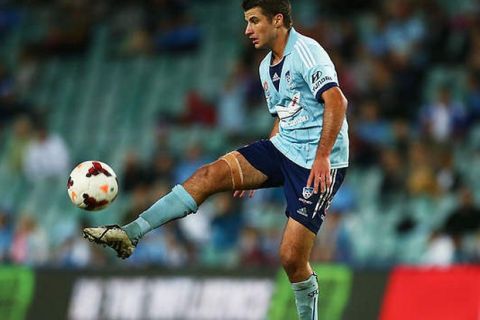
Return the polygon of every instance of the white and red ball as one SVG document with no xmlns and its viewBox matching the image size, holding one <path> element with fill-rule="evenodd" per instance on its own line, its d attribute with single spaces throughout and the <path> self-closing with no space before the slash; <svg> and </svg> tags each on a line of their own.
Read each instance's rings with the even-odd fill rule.
<svg viewBox="0 0 480 320">
<path fill-rule="evenodd" d="M 95 211 L 103 209 L 116 199 L 118 191 L 118 183 L 116 174 L 111 167 L 104 163 L 99 161 L 85 161 L 76 166 L 71 173 L 67 183 L 67 188 L 68 194 L 72 202 L 79 208 L 90 211 Z"/>
</svg>

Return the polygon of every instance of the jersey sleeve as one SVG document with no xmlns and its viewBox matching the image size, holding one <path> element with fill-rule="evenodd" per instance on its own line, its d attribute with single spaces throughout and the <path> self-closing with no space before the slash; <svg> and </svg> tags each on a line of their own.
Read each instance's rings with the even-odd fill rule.
<svg viewBox="0 0 480 320">
<path fill-rule="evenodd" d="M 309 87 L 311 92 L 319 102 L 323 102 L 322 95 L 323 92 L 331 88 L 339 85 L 336 71 L 332 61 L 325 50 L 319 44 L 308 44 L 301 40 L 296 44 L 296 50 L 299 57 L 298 62 L 300 71 L 304 80 L 305 80 Z"/>
</svg>

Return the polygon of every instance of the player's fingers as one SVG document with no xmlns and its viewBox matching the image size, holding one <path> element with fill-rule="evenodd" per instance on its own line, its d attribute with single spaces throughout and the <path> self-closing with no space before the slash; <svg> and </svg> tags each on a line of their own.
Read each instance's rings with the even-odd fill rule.
<svg viewBox="0 0 480 320">
<path fill-rule="evenodd" d="M 324 193 L 326 192 L 327 188 L 327 179 L 328 175 L 326 176 L 322 174 L 321 178 L 320 179 L 320 184 L 321 192 Z"/>
<path fill-rule="evenodd" d="M 233 196 L 235 197 L 239 197 L 240 199 L 243 195 L 244 191 L 240 190 L 235 190 Z"/>
<path fill-rule="evenodd" d="M 314 181 L 314 193 L 316 194 L 318 193 L 321 181 L 321 177 L 319 176 L 315 176 Z"/>
<path fill-rule="evenodd" d="M 331 188 L 332 182 L 332 177 L 331 175 L 327 173 L 326 176 L 326 187 L 327 189 Z"/>
<path fill-rule="evenodd" d="M 255 190 L 251 190 L 249 193 L 249 198 L 252 198 L 254 196 L 255 192 Z"/>
<path fill-rule="evenodd" d="M 311 171 L 307 181 L 307 183 L 306 187 L 309 188 L 311 187 L 309 186 L 311 186 L 314 179 L 314 176 L 313 171 Z"/>
</svg>

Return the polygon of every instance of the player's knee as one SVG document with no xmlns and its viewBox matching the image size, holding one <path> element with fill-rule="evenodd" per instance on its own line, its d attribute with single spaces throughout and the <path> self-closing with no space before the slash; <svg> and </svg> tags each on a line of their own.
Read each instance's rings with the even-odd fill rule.
<svg viewBox="0 0 480 320">
<path fill-rule="evenodd" d="M 287 273 L 288 274 L 294 273 L 299 269 L 300 269 L 305 262 L 303 261 L 302 256 L 291 247 L 289 246 L 282 246 L 280 249 L 280 260 L 283 267 Z"/>
<path fill-rule="evenodd" d="M 196 171 L 195 175 L 197 179 L 201 181 L 201 185 L 205 186 L 207 189 L 210 185 L 212 186 L 219 185 L 221 181 L 225 179 L 225 171 L 222 165 L 219 161 L 215 161 L 215 162 L 207 164 L 201 167 Z"/>
<path fill-rule="evenodd" d="M 201 167 L 196 171 L 195 175 L 197 179 L 203 181 L 201 182 L 206 182 L 211 181 L 214 177 L 214 171 L 212 167 L 212 164 L 206 164 Z"/>
</svg>

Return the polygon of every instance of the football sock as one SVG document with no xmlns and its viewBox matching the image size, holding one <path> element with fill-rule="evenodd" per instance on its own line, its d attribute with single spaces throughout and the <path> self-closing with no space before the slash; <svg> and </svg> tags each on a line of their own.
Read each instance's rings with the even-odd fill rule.
<svg viewBox="0 0 480 320">
<path fill-rule="evenodd" d="M 178 185 L 173 188 L 171 192 L 161 198 L 148 209 L 141 214 L 136 220 L 122 227 L 125 231 L 130 239 L 131 240 L 136 242 L 148 232 L 174 219 L 182 218 L 197 211 L 198 207 L 195 201 L 182 185 Z"/>
<path fill-rule="evenodd" d="M 317 310 L 318 296 L 318 285 L 317 278 L 316 274 L 312 274 L 307 280 L 300 282 L 292 283 L 292 287 L 294 292 L 295 300 L 297 308 L 297 312 L 300 320 L 317 320 L 318 318 Z"/>
</svg>

